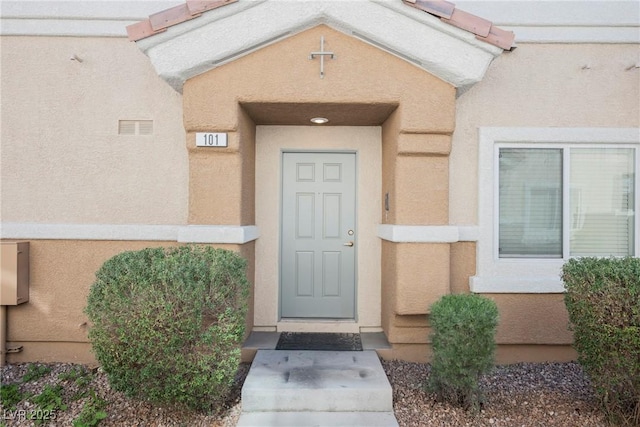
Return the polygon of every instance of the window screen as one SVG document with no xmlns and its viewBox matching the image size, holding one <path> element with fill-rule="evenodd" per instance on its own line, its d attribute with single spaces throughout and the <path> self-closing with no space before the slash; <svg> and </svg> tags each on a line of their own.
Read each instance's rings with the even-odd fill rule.
<svg viewBox="0 0 640 427">
<path fill-rule="evenodd" d="M 499 153 L 499 257 L 562 257 L 562 149 L 520 149 L 502 148 Z"/>
<path fill-rule="evenodd" d="M 633 254 L 634 214 L 634 162 L 633 149 L 593 148 L 572 148 L 570 152 L 571 231 L 570 256 L 624 256 Z"/>
</svg>

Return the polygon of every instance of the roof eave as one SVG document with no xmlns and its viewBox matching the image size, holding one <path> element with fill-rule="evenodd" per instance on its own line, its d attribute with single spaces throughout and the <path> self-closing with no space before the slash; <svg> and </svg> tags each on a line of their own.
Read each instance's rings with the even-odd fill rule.
<svg viewBox="0 0 640 427">
<path fill-rule="evenodd" d="M 446 23 L 439 18 L 414 7 L 407 7 L 402 1 L 374 0 L 346 1 L 320 0 L 309 2 L 261 0 L 247 1 L 229 0 L 235 3 L 203 14 L 196 19 L 189 19 L 177 25 L 160 28 L 161 32 L 151 37 L 141 39 L 136 43 L 150 58 L 159 75 L 180 92 L 185 81 L 190 78 L 292 35 L 321 24 L 325 24 L 339 31 L 358 38 L 392 54 L 409 61 L 453 85 L 460 94 L 482 79 L 492 60 L 503 52 L 502 48 L 478 39 L 479 35 Z M 492 37 L 490 29 L 486 38 Z"/>
</svg>

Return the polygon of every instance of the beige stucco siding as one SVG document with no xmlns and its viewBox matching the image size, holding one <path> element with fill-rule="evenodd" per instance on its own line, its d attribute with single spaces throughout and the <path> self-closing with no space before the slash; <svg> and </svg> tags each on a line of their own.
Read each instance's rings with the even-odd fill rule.
<svg viewBox="0 0 640 427">
<path fill-rule="evenodd" d="M 23 346 L 23 352 L 8 355 L 8 362 L 31 361 L 62 361 L 93 362 L 87 337 L 88 329 L 88 319 L 84 311 L 90 288 L 95 279 L 95 274 L 105 261 L 121 252 L 159 246 L 176 246 L 170 242 L 126 241 L 30 240 L 30 298 L 28 303 L 8 307 L 7 338 L 10 347 Z M 247 277 L 253 278 L 253 244 L 245 245 L 216 245 L 214 246 L 236 251 L 248 261 Z"/>
<path fill-rule="evenodd" d="M 183 124 L 181 96 L 159 78 L 146 58 L 134 44 L 119 38 L 21 37 L 2 37 L 1 168 L 1 218 L 3 222 L 184 224 L 187 218 L 188 167 Z M 118 120 L 153 120 L 153 136 L 118 135 Z M 82 62 L 69 59 L 75 54 Z"/>
<path fill-rule="evenodd" d="M 450 160 L 450 224 L 477 224 L 478 188 L 478 127 L 640 127 L 640 69 L 632 67 L 638 63 L 638 45 L 586 44 L 520 44 L 516 50 L 505 53 L 494 60 L 484 79 L 457 99 L 456 112 L 456 126 Z"/>
<path fill-rule="evenodd" d="M 535 344 L 550 345 L 563 344 L 568 345 L 572 343 L 572 335 L 568 328 L 568 316 L 564 302 L 563 294 L 543 295 L 488 294 L 487 297 L 494 300 L 499 309 L 499 324 L 496 334 L 496 342 L 500 344 Z"/>
</svg>

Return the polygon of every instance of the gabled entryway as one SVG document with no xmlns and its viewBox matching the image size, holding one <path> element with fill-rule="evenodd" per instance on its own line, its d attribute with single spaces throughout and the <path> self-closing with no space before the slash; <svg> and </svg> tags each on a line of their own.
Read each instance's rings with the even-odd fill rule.
<svg viewBox="0 0 640 427">
<path fill-rule="evenodd" d="M 324 25 L 320 25 L 188 80 L 183 87 L 185 123 L 190 151 L 190 219 L 194 224 L 225 221 L 229 225 L 257 225 L 261 235 L 253 244 L 255 272 L 253 331 L 355 332 L 383 330 L 385 318 L 392 325 L 396 315 L 419 314 L 429 302 L 425 297 L 449 292 L 446 281 L 426 288 L 417 277 L 413 284 L 404 278 L 406 274 L 424 275 L 421 258 L 426 250 L 434 253 L 426 256 L 448 256 L 448 246 L 411 245 L 416 257 L 399 259 L 396 267 L 380 267 L 394 257 L 385 254 L 385 243 L 377 236 L 380 224 L 448 224 L 448 143 L 453 127 L 456 90 L 453 86 L 386 52 Z M 346 243 L 349 230 L 354 232 L 354 247 L 350 248 L 354 257 L 354 296 L 338 303 L 349 306 L 350 312 L 337 307 L 326 313 L 315 312 L 318 301 L 303 305 L 309 296 L 291 297 L 292 289 L 301 294 L 336 293 L 336 285 L 322 289 L 323 274 L 335 277 L 341 273 L 331 270 L 316 272 L 313 290 L 300 269 L 321 269 L 323 265 L 338 265 L 330 249 L 316 255 L 288 253 L 287 226 L 291 221 L 286 202 L 288 197 L 286 153 L 305 152 L 351 152 L 355 154 L 353 184 L 358 186 L 348 202 L 353 206 L 352 227 L 344 221 L 340 226 L 338 245 Z M 230 147 L 217 149 L 194 147 L 195 132 L 228 132 Z M 322 37 L 325 41 L 325 49 L 336 52 L 336 59 L 326 61 L 322 79 L 318 61 L 309 60 L 307 54 L 317 48 Z M 313 125 L 309 120 L 319 116 L 330 120 L 325 126 Z M 447 264 L 428 266 L 441 276 Z M 400 279 L 404 290 L 397 293 L 395 283 Z M 317 203 L 332 202 L 322 196 Z M 299 188 L 295 197 L 306 190 Z M 290 285 L 287 276 L 296 280 Z"/>
<path fill-rule="evenodd" d="M 448 225 L 448 162 L 454 125 L 456 97 L 481 79 L 490 63 L 503 50 L 416 8 L 432 1 L 411 5 L 398 1 L 239 2 L 183 18 L 169 13 L 152 17 L 160 32 L 138 42 L 156 68 L 158 74 L 182 94 L 186 143 L 189 154 L 189 225 L 216 225 L 237 238 L 231 242 L 249 261 L 253 286 L 249 330 L 261 332 L 383 332 L 393 345 L 394 356 L 412 359 L 412 351 L 422 351 L 428 334 L 425 314 L 430 304 L 449 291 L 452 254 L 448 240 L 409 241 L 395 238 L 395 230 L 406 226 L 444 228 Z M 229 144 L 224 147 L 197 147 L 196 134 L 204 132 L 227 134 Z M 309 120 L 324 117 L 328 122 L 319 126 Z M 451 12 L 439 11 L 460 24 Z M 494 30 L 489 22 L 484 39 Z"/>
</svg>

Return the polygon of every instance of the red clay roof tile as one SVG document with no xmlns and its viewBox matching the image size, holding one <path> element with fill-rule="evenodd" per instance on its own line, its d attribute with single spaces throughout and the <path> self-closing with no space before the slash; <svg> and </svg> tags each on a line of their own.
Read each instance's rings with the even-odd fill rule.
<svg viewBox="0 0 640 427">
<path fill-rule="evenodd" d="M 190 13 L 186 3 L 162 11 L 154 14 L 149 17 L 153 30 L 156 31 L 181 23 L 199 16 L 199 14 L 193 15 Z"/>
<path fill-rule="evenodd" d="M 456 8 L 454 4 L 445 0 L 401 0 L 406 4 L 430 14 L 439 17 L 442 21 L 475 34 L 477 39 L 499 47 L 505 50 L 511 50 L 515 39 L 514 33 L 496 27 L 489 21 Z M 169 27 L 189 20 L 198 17 L 204 12 L 238 1 L 239 0 L 186 0 L 186 3 L 151 15 L 149 19 L 126 27 L 130 41 L 136 41 L 164 31 Z"/>
<path fill-rule="evenodd" d="M 149 19 L 147 19 L 131 25 L 126 27 L 129 41 L 137 41 L 155 34 L 165 31 L 165 30 L 154 31 L 152 27 Z"/>
<path fill-rule="evenodd" d="M 450 19 L 440 18 L 445 22 L 475 34 L 482 37 L 487 37 L 493 24 L 487 20 L 459 9 L 455 9 Z"/>
<path fill-rule="evenodd" d="M 137 41 L 164 31 L 169 27 L 198 17 L 204 12 L 238 1 L 239 0 L 187 0 L 185 4 L 179 5 L 169 9 L 161 11 L 138 23 L 127 26 L 128 37 L 130 41 Z"/>
<path fill-rule="evenodd" d="M 455 5 L 454 4 L 444 0 L 404 0 L 405 3 L 411 6 L 441 18 L 445 18 L 450 19 L 455 9 Z"/>
<path fill-rule="evenodd" d="M 491 26 L 490 33 L 485 37 L 480 36 L 476 34 L 476 38 L 499 47 L 505 50 L 510 50 L 514 48 L 515 34 L 511 31 L 507 31 L 495 26 Z"/>
</svg>

